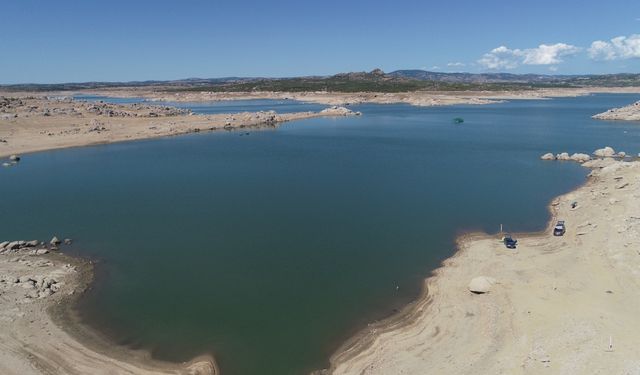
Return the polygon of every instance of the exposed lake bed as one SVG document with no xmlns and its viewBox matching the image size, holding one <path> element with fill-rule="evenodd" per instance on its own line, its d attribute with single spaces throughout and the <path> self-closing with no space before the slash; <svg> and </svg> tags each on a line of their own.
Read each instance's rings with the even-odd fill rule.
<svg viewBox="0 0 640 375">
<path fill-rule="evenodd" d="M 123 342 L 151 350 L 159 358 L 181 361 L 206 352 L 214 353 L 224 373 L 302 373 L 326 366 L 327 357 L 350 335 L 370 321 L 388 316 L 419 295 L 424 277 L 454 252 L 456 234 L 469 229 L 496 232 L 500 223 L 515 231 L 543 230 L 548 216 L 545 206 L 554 197 L 581 185 L 588 171 L 574 164 L 545 164 L 538 157 L 549 150 L 590 151 L 608 144 L 633 153 L 640 131 L 631 124 L 613 124 L 589 119 L 592 114 L 632 101 L 633 95 L 599 95 L 590 97 L 437 108 L 366 104 L 354 107 L 364 117 L 307 120 L 240 138 L 239 133 L 205 134 L 30 154 L 18 168 L 2 171 L 12 178 L 2 186 L 3 194 L 15 197 L 8 210 L 24 207 L 44 207 L 41 218 L 15 216 L 0 232 L 4 238 L 43 236 L 61 230 L 78 239 L 78 254 L 99 258 L 102 277 L 80 306 L 83 319 Z M 464 125 L 451 124 L 457 115 L 465 118 Z M 41 180 L 47 181 L 47 195 L 41 191 Z M 56 216 L 55 229 L 48 218 Z"/>
</svg>

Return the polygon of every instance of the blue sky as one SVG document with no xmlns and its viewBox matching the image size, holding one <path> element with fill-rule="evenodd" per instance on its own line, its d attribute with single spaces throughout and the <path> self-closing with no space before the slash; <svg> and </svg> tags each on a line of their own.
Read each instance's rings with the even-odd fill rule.
<svg viewBox="0 0 640 375">
<path fill-rule="evenodd" d="M 104 81 L 119 81 L 197 77 L 326 75 L 345 71 L 413 69 L 480 72 L 495 71 L 571 74 L 586 73 L 640 72 L 640 1 L 600 0 L 508 1 L 504 0 L 418 1 L 241 1 L 194 1 L 2 0 L 0 11 L 0 83 Z"/>
</svg>

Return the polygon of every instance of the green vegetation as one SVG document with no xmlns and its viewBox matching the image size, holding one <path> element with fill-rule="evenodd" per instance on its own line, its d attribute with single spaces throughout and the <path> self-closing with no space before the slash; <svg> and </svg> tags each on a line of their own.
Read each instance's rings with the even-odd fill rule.
<svg viewBox="0 0 640 375">
<path fill-rule="evenodd" d="M 341 74 L 325 77 L 265 78 L 241 78 L 235 77 L 215 79 L 189 79 L 173 81 L 115 82 L 97 82 L 54 84 L 28 84 L 0 86 L 1 90 L 26 91 L 56 91 L 126 87 L 147 88 L 163 91 L 249 92 L 254 91 L 299 92 L 312 91 L 347 92 L 375 92 L 390 93 L 420 91 L 518 91 L 545 88 L 598 87 L 619 87 L 640 86 L 640 74 L 583 75 L 577 76 L 523 75 L 496 73 L 473 74 L 469 73 L 438 73 L 412 70 L 391 72 L 387 74 L 378 69 L 371 72 L 361 72 Z"/>
</svg>

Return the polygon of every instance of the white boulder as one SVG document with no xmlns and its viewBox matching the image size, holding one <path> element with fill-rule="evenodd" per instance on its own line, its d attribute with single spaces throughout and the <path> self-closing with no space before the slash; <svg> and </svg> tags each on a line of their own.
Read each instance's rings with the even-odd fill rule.
<svg viewBox="0 0 640 375">
<path fill-rule="evenodd" d="M 597 157 L 614 157 L 616 154 L 615 150 L 611 147 L 607 146 L 606 147 L 599 149 L 595 150 L 593 154 Z"/>
<path fill-rule="evenodd" d="M 555 158 L 554 154 L 550 153 L 547 153 L 541 156 L 542 161 L 543 160 L 555 160 Z"/>
<path fill-rule="evenodd" d="M 566 152 L 561 153 L 556 155 L 556 160 L 566 161 L 571 160 L 571 159 L 568 153 Z"/>
<path fill-rule="evenodd" d="M 571 160 L 574 161 L 581 163 L 587 162 L 587 161 L 591 160 L 591 157 L 589 155 L 582 153 L 575 153 L 570 156 Z"/>
<path fill-rule="evenodd" d="M 468 286 L 469 289 L 472 293 L 481 294 L 489 292 L 493 284 L 496 283 L 496 280 L 490 277 L 483 276 L 479 276 L 471 280 Z"/>
</svg>

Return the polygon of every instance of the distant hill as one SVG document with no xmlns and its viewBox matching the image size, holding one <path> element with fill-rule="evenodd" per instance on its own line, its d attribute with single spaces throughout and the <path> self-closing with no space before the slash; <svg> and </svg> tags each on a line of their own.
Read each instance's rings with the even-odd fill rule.
<svg viewBox="0 0 640 375">
<path fill-rule="evenodd" d="M 288 91 L 292 92 L 309 91 L 362 92 L 404 92 L 420 90 L 443 91 L 492 90 L 523 90 L 549 87 L 591 87 L 640 86 L 640 74 L 578 75 L 549 75 L 498 73 L 448 73 L 419 70 L 398 70 L 387 74 L 378 68 L 368 72 L 356 72 L 342 73 L 331 76 L 314 76 L 283 78 L 237 77 L 213 78 L 193 78 L 165 81 L 105 82 L 67 83 L 57 84 L 34 84 L 0 85 L 0 89 L 18 91 L 57 91 L 127 87 L 149 87 L 157 90 L 186 91 L 238 92 L 243 91 Z"/>
</svg>

